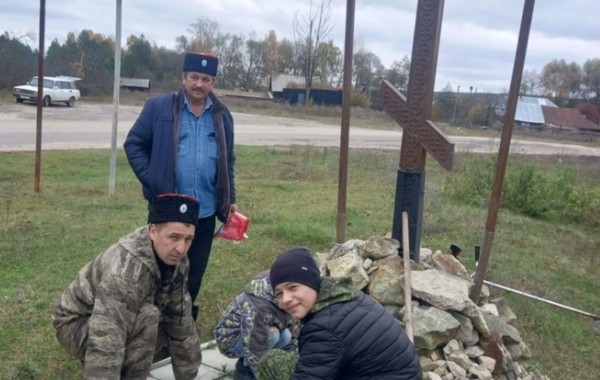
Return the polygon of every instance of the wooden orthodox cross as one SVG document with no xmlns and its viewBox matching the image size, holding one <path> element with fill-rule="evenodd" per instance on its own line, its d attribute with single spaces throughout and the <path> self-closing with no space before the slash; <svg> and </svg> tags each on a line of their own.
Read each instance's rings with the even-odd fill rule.
<svg viewBox="0 0 600 380">
<path fill-rule="evenodd" d="M 415 261 L 419 260 L 425 177 L 425 163 L 426 153 L 430 153 L 446 170 L 451 170 L 454 156 L 454 145 L 431 120 L 432 103 L 444 1 L 440 0 L 419 0 L 417 10 L 408 88 L 407 99 L 387 81 L 382 82 L 383 106 L 386 113 L 403 128 L 403 134 L 396 188 L 394 216 L 392 231 L 392 237 L 402 243 L 402 212 L 407 210 L 409 217 L 409 246 L 401 249 L 409 249 L 410 255 Z"/>
</svg>

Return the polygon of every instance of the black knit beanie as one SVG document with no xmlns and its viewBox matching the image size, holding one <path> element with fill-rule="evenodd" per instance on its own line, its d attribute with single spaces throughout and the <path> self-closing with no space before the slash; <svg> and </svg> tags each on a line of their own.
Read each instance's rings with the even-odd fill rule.
<svg viewBox="0 0 600 380">
<path fill-rule="evenodd" d="M 286 282 L 296 282 L 310 287 L 318 292 L 320 287 L 320 272 L 316 263 L 307 248 L 298 247 L 289 250 L 279 255 L 270 268 L 270 277 L 271 285 L 273 289 L 279 284 Z"/>
</svg>

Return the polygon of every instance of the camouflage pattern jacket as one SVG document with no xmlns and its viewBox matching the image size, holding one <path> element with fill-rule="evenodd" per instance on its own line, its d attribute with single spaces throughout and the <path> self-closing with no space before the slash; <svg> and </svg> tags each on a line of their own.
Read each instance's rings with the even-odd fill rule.
<svg viewBox="0 0 600 380">
<path fill-rule="evenodd" d="M 237 356 L 231 350 L 234 344 L 241 338 L 243 342 L 243 356 L 252 371 L 256 373 L 259 360 L 267 351 L 268 326 L 276 326 L 281 331 L 286 328 L 290 329 L 293 337 L 292 341 L 284 350 L 289 351 L 294 351 L 296 347 L 296 339 L 298 328 L 298 324 L 292 320 L 288 314 L 277 306 L 278 304 L 273 294 L 269 279 L 269 271 L 265 271 L 256 275 L 246 286 L 244 292 L 236 297 L 222 316 L 214 330 L 216 342 L 221 353 L 232 358 Z"/>
<path fill-rule="evenodd" d="M 119 378 L 128 337 L 140 309 L 145 304 L 155 305 L 161 313 L 161 322 L 168 337 L 173 369 L 176 379 L 194 379 L 201 363 L 200 344 L 195 323 L 191 315 L 191 302 L 186 283 L 189 270 L 189 262 L 186 256 L 175 268 L 171 278 L 163 282 L 146 225 L 123 237 L 114 245 L 102 253 L 80 270 L 76 278 L 59 298 L 52 316 L 54 328 L 58 328 L 81 318 L 89 318 L 88 324 L 89 332 L 84 363 L 84 373 L 86 378 L 110 379 Z M 156 342 L 147 342 L 153 346 Z"/>
</svg>

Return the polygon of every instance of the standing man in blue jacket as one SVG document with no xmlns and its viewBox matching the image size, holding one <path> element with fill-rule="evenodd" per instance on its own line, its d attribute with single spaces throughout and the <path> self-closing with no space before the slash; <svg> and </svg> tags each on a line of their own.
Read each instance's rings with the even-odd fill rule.
<svg viewBox="0 0 600 380">
<path fill-rule="evenodd" d="M 194 239 L 188 254 L 190 265 L 188 288 L 192 300 L 193 318 L 197 319 L 198 309 L 194 304 L 199 292 L 203 276 L 207 266 L 211 250 L 216 218 L 225 223 L 229 213 L 237 211 L 234 170 L 235 159 L 234 148 L 234 125 L 231 113 L 212 91 L 217 73 L 218 58 L 210 53 L 186 53 L 183 67 L 182 84 L 176 93 L 163 94 L 147 101 L 141 113 L 128 134 L 124 146 L 129 163 L 143 187 L 144 197 L 149 200 L 162 193 L 177 193 L 195 197 L 200 204 Z"/>
</svg>

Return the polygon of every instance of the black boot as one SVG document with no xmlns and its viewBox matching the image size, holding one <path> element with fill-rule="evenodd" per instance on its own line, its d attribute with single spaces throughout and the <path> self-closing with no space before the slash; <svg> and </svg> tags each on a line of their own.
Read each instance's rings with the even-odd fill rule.
<svg viewBox="0 0 600 380">
<path fill-rule="evenodd" d="M 243 358 L 241 358 L 236 362 L 235 369 L 235 370 L 233 378 L 235 380 L 254 380 L 256 379 L 251 369 L 243 363 Z"/>
</svg>

